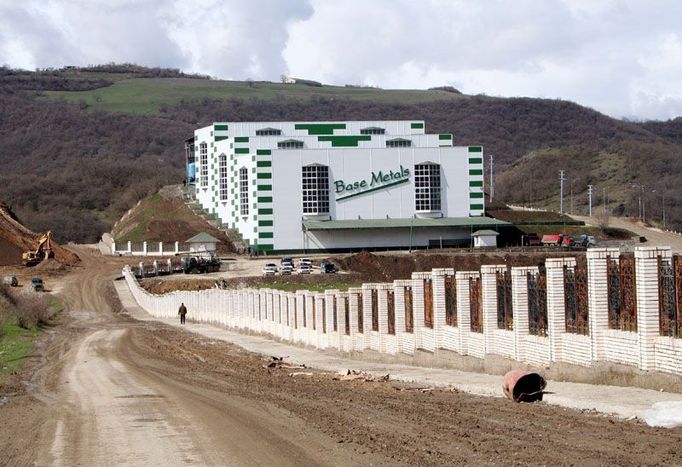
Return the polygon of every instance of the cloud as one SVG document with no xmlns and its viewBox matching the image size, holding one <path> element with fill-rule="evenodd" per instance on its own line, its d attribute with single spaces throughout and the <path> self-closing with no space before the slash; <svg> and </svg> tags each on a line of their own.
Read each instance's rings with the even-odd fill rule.
<svg viewBox="0 0 682 467">
<path fill-rule="evenodd" d="M 28 68 L 112 62 L 135 62 L 143 65 L 174 67 L 227 79 L 256 79 L 277 80 L 282 73 L 319 80 L 331 84 L 362 84 L 393 88 L 421 88 L 449 84 L 469 94 L 546 97 L 569 99 L 617 117 L 668 118 L 682 115 L 682 29 L 677 22 L 682 15 L 682 3 L 675 0 L 600 0 L 490 0 L 482 3 L 465 0 L 249 0 L 24 0 L 0 0 L 0 63 Z"/>
</svg>

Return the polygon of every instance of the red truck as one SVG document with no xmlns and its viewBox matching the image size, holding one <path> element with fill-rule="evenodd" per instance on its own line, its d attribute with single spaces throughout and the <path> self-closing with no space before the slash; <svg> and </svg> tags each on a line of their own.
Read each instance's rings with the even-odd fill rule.
<svg viewBox="0 0 682 467">
<path fill-rule="evenodd" d="M 568 235 L 562 234 L 548 234 L 543 236 L 541 241 L 543 246 L 559 246 L 568 247 L 573 246 L 574 242 Z"/>
</svg>

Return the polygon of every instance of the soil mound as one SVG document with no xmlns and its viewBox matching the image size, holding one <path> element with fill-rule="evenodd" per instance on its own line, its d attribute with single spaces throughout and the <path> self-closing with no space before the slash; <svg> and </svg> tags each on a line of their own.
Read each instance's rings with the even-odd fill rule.
<svg viewBox="0 0 682 467">
<path fill-rule="evenodd" d="M 21 264 L 21 253 L 25 251 L 33 250 L 37 248 L 41 235 L 32 231 L 20 223 L 16 216 L 6 204 L 0 202 L 0 264 L 5 265 L 12 265 Z M 53 240 L 52 243 L 52 249 L 54 253 L 54 259 L 48 263 L 45 267 L 54 269 L 53 261 L 61 265 L 70 266 L 77 264 L 80 260 L 76 254 L 62 247 Z"/>
</svg>

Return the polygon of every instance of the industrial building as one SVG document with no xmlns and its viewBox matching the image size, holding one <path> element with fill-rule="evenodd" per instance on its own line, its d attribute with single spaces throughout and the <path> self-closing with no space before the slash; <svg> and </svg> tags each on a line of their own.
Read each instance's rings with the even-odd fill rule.
<svg viewBox="0 0 682 467">
<path fill-rule="evenodd" d="M 452 134 L 426 134 L 424 121 L 348 121 L 344 122 L 221 122 L 196 130 L 193 137 L 186 141 L 188 181 L 198 203 L 228 227 L 236 230 L 251 247 L 260 252 L 348 251 L 362 249 L 412 248 L 466 246 L 472 245 L 472 234 L 479 229 L 497 229 L 503 222 L 485 216 L 483 161 L 483 148 L 479 146 L 454 146 Z"/>
</svg>

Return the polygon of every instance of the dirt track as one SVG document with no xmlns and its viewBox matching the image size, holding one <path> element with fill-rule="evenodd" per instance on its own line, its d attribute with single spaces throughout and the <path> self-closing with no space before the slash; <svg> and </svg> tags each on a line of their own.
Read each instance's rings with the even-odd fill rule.
<svg viewBox="0 0 682 467">
<path fill-rule="evenodd" d="M 523 405 L 451 392 L 423 393 L 389 383 L 339 382 L 326 373 L 314 371 L 312 376 L 289 377 L 288 371 L 263 368 L 261 359 L 226 343 L 213 341 L 159 324 L 138 322 L 116 312 L 119 307 L 111 292 L 110 281 L 120 267 L 120 260 L 95 258 L 80 250 L 84 265 L 67 277 L 61 290 L 71 312 L 36 350 L 36 360 L 26 368 L 27 388 L 0 407 L 0 450 L 3 454 L 2 464 L 75 465 L 126 464 L 143 465 L 206 464 L 335 464 L 493 464 L 681 464 L 682 460 L 678 447 L 682 441 L 682 429 L 668 430 L 542 405 Z"/>
</svg>

